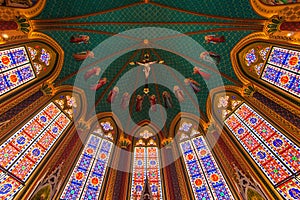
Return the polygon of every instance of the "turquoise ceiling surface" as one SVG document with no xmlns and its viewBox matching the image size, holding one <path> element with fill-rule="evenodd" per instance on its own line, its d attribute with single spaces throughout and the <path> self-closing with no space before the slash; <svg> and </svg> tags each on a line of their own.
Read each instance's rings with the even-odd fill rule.
<svg viewBox="0 0 300 200">
<path fill-rule="evenodd" d="M 194 109 L 198 106 L 203 114 L 202 118 L 206 118 L 206 103 L 209 91 L 206 84 L 211 88 L 227 85 L 233 85 L 239 82 L 232 68 L 230 57 L 231 50 L 237 42 L 249 34 L 257 30 L 254 26 L 247 26 L 237 20 L 242 19 L 261 19 L 252 9 L 248 1 L 237 1 L 229 3 L 220 0 L 208 1 L 183 1 L 175 0 L 151 1 L 154 3 L 146 4 L 140 1 L 125 0 L 117 3 L 113 1 L 68 1 L 52 0 L 47 2 L 46 6 L 43 12 L 35 18 L 39 22 L 37 28 L 57 41 L 62 47 L 65 53 L 65 60 L 63 68 L 56 82 L 57 85 L 64 84 L 74 85 L 77 75 L 77 70 L 82 66 L 82 61 L 76 61 L 72 55 L 83 51 L 92 50 L 102 42 L 110 38 L 115 34 L 132 29 L 150 27 L 159 27 L 174 30 L 187 35 L 201 45 L 207 51 L 215 52 L 222 58 L 216 69 L 227 76 L 216 81 L 214 72 L 207 70 L 213 76 L 206 82 L 198 75 L 193 74 L 193 65 L 180 56 L 168 51 L 159 49 L 145 49 L 150 52 L 152 60 L 164 60 L 165 64 L 176 70 L 184 77 L 189 77 L 200 83 L 201 92 L 190 96 L 196 95 L 197 106 L 192 103 L 185 105 L 187 110 Z M 138 61 L 142 59 L 143 50 L 126 52 L 113 61 L 107 69 L 100 76 L 108 78 L 108 83 L 101 88 L 95 93 L 88 88 L 98 81 L 99 77 L 93 77 L 79 86 L 86 92 L 88 99 L 88 106 L 90 110 L 96 103 L 96 112 L 112 111 L 111 105 L 106 100 L 110 92 L 126 72 L 130 71 L 134 67 L 128 64 L 131 60 Z M 172 97 L 173 107 L 166 109 L 166 115 L 160 108 L 154 114 L 166 119 L 166 131 L 175 116 L 182 110 L 172 91 L 162 85 L 156 84 L 149 84 L 150 94 L 155 94 L 159 103 L 163 104 L 162 91 L 169 91 Z M 131 97 L 130 110 L 133 121 L 137 123 L 149 118 L 150 101 L 145 97 L 142 112 L 135 112 L 135 99 L 137 94 L 143 94 L 143 87 L 139 87 Z M 70 37 L 77 34 L 90 35 L 90 42 L 86 44 L 70 43 Z M 204 36 L 214 34 L 225 37 L 226 41 L 218 44 L 205 43 Z M 165 78 L 174 81 L 181 87 L 186 87 L 182 80 L 178 80 L 173 75 L 167 74 Z M 145 77 L 141 69 L 138 75 L 129 79 L 128 84 Z M 124 91 L 119 91 L 115 103 L 120 105 Z M 47 22 L 42 22 L 45 20 L 78 16 L 71 19 L 60 19 Z M 91 13 L 98 13 L 91 16 L 81 16 Z M 120 118 L 126 118 L 125 113 L 121 114 Z M 101 12 L 112 8 L 114 11 Z M 151 69 L 151 73 L 155 74 L 155 70 Z M 82 76 L 86 70 L 78 74 Z M 123 126 L 131 126 L 124 122 Z M 232 18 L 230 21 L 224 17 Z M 189 94 L 184 94 L 187 99 Z M 95 55 L 95 61 L 99 55 Z M 185 49 L 185 44 L 181 44 Z"/>
</svg>

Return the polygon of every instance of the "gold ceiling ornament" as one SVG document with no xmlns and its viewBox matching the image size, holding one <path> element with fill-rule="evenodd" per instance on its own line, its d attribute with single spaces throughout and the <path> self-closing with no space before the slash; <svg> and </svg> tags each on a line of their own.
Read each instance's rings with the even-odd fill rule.
<svg viewBox="0 0 300 200">
<path fill-rule="evenodd" d="M 243 94 L 242 92 L 243 96 L 252 97 L 253 95 L 256 91 L 253 85 L 247 85 L 243 87 Z"/>
<path fill-rule="evenodd" d="M 84 132 L 88 131 L 90 128 L 90 124 L 83 119 L 80 119 L 76 124 L 76 126 L 75 126 L 77 130 L 77 131 Z"/>
<path fill-rule="evenodd" d="M 121 134 L 119 141 L 119 144 L 122 149 L 128 149 L 128 148 L 131 144 L 131 142 L 128 138 L 124 137 L 124 134 Z"/>
<path fill-rule="evenodd" d="M 261 16 L 268 19 L 275 15 L 280 15 L 286 18 L 287 20 L 294 21 L 300 20 L 300 16 L 298 13 L 300 9 L 299 5 L 298 3 L 294 3 L 279 5 L 269 5 L 264 3 L 260 0 L 250 0 L 250 4 L 251 4 L 255 12 Z"/>
<path fill-rule="evenodd" d="M 47 82 L 43 83 L 40 90 L 42 91 L 44 95 L 54 96 L 56 92 L 56 90 L 53 83 L 50 83 Z"/>
<path fill-rule="evenodd" d="M 164 147 L 168 149 L 171 148 L 172 142 L 173 142 L 173 138 L 171 137 L 167 138 L 165 138 L 161 141 L 161 145 Z"/>
</svg>

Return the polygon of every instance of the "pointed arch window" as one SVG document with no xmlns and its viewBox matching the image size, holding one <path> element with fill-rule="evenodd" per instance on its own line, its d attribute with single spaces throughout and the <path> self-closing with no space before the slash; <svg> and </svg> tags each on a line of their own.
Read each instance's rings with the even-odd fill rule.
<svg viewBox="0 0 300 200">
<path fill-rule="evenodd" d="M 147 139 L 140 139 L 136 144 L 134 148 L 133 162 L 132 169 L 132 173 L 131 192 L 130 199 L 137 200 L 141 199 L 143 193 L 146 179 L 147 179 L 151 192 L 151 194 L 154 200 L 163 200 L 162 191 L 161 176 L 160 167 L 159 150 L 156 143 L 153 139 L 149 139 L 149 141 L 147 136 Z M 149 133 L 149 131 L 143 131 Z M 146 144 L 146 140 L 148 141 Z M 142 135 L 142 133 L 139 134 Z"/>
<path fill-rule="evenodd" d="M 48 153 L 60 138 L 70 125 L 72 121 L 71 115 L 64 111 L 68 107 L 72 110 L 73 104 L 69 106 L 62 108 L 54 100 L 49 103 L 33 117 L 28 121 L 17 131 L 12 134 L 5 142 L 1 144 L 0 151 L 0 199 L 12 199 L 16 194 L 26 183 L 30 177 L 32 175 Z M 66 96 L 62 95 L 61 94 L 60 99 L 66 101 Z M 73 98 L 73 103 L 75 103 L 75 99 Z"/>
<path fill-rule="evenodd" d="M 13 94 L 15 94 L 22 89 L 30 87 L 35 83 L 45 79 L 54 80 L 58 75 L 58 71 L 61 69 L 62 59 L 59 55 L 62 51 L 47 35 L 40 41 L 31 41 L 27 42 L 17 45 L 8 46 L 0 49 L 0 99 L 4 100 Z M 52 44 L 51 46 L 45 42 L 42 41 L 46 38 L 48 42 Z M 44 36 L 42 33 L 39 37 Z"/>
<path fill-rule="evenodd" d="M 230 190 L 221 172 L 217 163 L 214 158 L 204 137 L 197 130 L 193 129 L 194 126 L 189 122 L 183 122 L 179 129 L 179 134 L 181 134 L 180 143 L 180 148 L 183 158 L 185 164 L 185 168 L 188 174 L 190 184 L 192 188 L 195 199 L 200 199 L 198 200 L 207 199 L 234 199 Z"/>
<path fill-rule="evenodd" d="M 107 171 L 108 164 L 110 160 L 111 153 L 113 150 L 113 137 L 110 132 L 114 129 L 110 122 L 106 121 L 101 123 L 101 128 L 99 127 L 95 130 L 92 133 L 89 137 L 85 146 L 81 154 L 63 191 L 60 199 L 70 199 L 74 200 L 85 199 L 98 199 L 103 185 L 103 181 Z"/>
<path fill-rule="evenodd" d="M 225 105 L 227 110 L 223 116 L 224 120 L 226 126 L 245 150 L 259 167 L 277 190 L 281 195 L 287 199 L 297 199 L 300 194 L 300 187 L 298 178 L 296 178 L 300 171 L 300 148 L 269 122 L 260 114 L 244 102 L 236 100 L 236 96 L 231 97 L 227 96 Z M 239 103 L 231 107 L 232 103 L 228 103 L 232 100 Z M 220 96 L 219 100 L 225 98 Z"/>
<path fill-rule="evenodd" d="M 246 85 L 249 81 L 273 91 L 275 95 L 282 94 L 291 99 L 298 101 L 300 97 L 300 53 L 299 49 L 293 49 L 287 46 L 276 44 L 276 41 L 271 42 L 261 41 L 264 36 L 257 34 L 257 41 L 250 43 L 250 39 L 246 38 L 236 45 L 232 52 L 238 52 L 232 55 L 232 57 L 234 70 L 240 80 Z M 248 41 L 247 45 L 244 44 Z"/>
</svg>

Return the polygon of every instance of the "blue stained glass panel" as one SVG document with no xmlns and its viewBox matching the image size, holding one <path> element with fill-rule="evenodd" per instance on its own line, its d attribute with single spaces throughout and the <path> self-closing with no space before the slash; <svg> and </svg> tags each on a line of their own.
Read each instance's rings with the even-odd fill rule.
<svg viewBox="0 0 300 200">
<path fill-rule="evenodd" d="M 191 143 L 190 141 L 186 141 L 181 143 L 180 144 L 181 150 L 183 154 L 183 156 L 189 176 L 191 185 L 192 185 L 193 190 L 195 198 L 200 200 L 203 199 L 213 199 L 213 198 L 208 185 L 206 181 L 198 160 Z"/>
</svg>

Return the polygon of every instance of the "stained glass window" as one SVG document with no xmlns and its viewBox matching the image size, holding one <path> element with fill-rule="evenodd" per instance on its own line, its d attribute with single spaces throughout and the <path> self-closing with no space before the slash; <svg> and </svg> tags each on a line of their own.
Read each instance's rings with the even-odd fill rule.
<svg viewBox="0 0 300 200">
<path fill-rule="evenodd" d="M 0 174 L 0 199 L 9 199 L 7 195 L 13 195 L 22 188 L 22 186 L 34 171 L 50 149 L 59 138 L 70 123 L 72 121 L 52 102 L 51 102 L 28 122 L 0 146 L 0 166 L 2 170 Z M 15 184 L 11 184 L 14 180 Z M 12 178 L 12 175 L 17 178 Z M 3 173 L 7 175 L 2 176 Z M 13 179 L 18 179 L 17 181 Z"/>
<path fill-rule="evenodd" d="M 257 164 L 272 183 L 276 186 L 278 191 L 284 196 L 288 195 L 289 191 L 295 183 L 292 181 L 284 182 L 288 179 L 294 176 L 300 172 L 300 148 L 269 123 L 259 114 L 246 104 L 244 103 L 239 106 L 237 110 L 233 113 L 225 120 L 225 124 L 234 135 L 248 153 Z M 299 183 L 293 192 L 298 188 L 299 192 Z"/>
<path fill-rule="evenodd" d="M 190 181 L 193 191 L 195 198 L 200 200 L 205 199 L 234 199 L 230 190 L 214 158 L 211 153 L 205 140 L 203 136 L 199 136 L 197 137 L 180 143 L 180 147 L 182 152 L 185 163 L 186 169 L 188 172 Z"/>
<path fill-rule="evenodd" d="M 113 143 L 96 135 L 92 134 L 89 138 L 85 147 L 80 156 L 64 190 L 60 198 L 61 199 L 70 199 L 74 200 L 81 199 L 98 199 L 100 194 L 101 189 L 104 177 L 106 173 L 107 165 L 109 160 L 113 145 Z"/>
<path fill-rule="evenodd" d="M 276 47 L 272 47 L 270 54 L 265 67 L 261 75 L 261 79 L 290 93 L 300 98 L 300 52 L 292 50 Z"/>
<path fill-rule="evenodd" d="M 17 47 L 19 48 L 14 48 L 2 51 L 0 51 L 0 96 L 36 78 L 36 76 L 30 62 L 30 60 L 26 51 L 25 47 Z"/>
<path fill-rule="evenodd" d="M 152 195 L 154 200 L 162 200 L 162 191 L 161 182 L 160 167 L 160 163 L 158 153 L 159 153 L 157 147 L 135 147 L 134 150 L 133 173 L 132 178 L 131 195 L 131 199 L 137 200 L 141 199 L 142 194 L 146 177 L 147 176 L 148 181 Z"/>
</svg>

